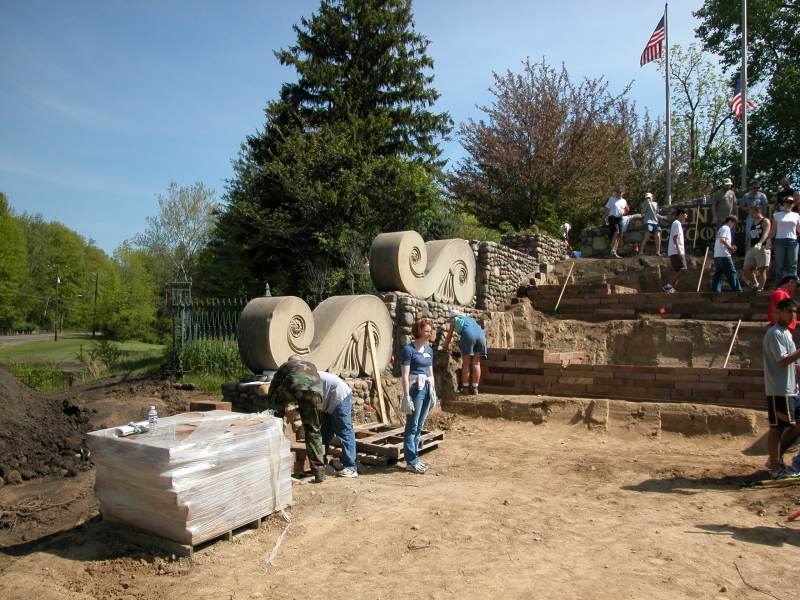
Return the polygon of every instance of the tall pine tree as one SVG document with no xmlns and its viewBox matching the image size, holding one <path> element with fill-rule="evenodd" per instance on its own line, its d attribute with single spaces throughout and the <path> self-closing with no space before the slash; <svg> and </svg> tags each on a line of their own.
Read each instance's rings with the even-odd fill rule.
<svg viewBox="0 0 800 600">
<path fill-rule="evenodd" d="M 235 175 L 229 186 L 215 236 L 200 264 L 212 291 L 259 293 L 265 279 L 280 293 L 307 293 L 319 297 L 350 288 L 353 278 L 346 273 L 354 252 L 365 254 L 373 237 L 379 232 L 411 228 L 426 232 L 442 209 L 441 190 L 437 183 L 442 164 L 437 140 L 451 130 L 450 116 L 432 109 L 439 95 L 432 86 L 432 61 L 426 53 L 429 42 L 414 30 L 411 0 L 323 0 L 317 13 L 295 26 L 296 44 L 275 53 L 280 62 L 297 70 L 298 81 L 283 85 L 278 99 L 267 104 L 264 130 L 247 138 L 235 166 Z"/>
</svg>

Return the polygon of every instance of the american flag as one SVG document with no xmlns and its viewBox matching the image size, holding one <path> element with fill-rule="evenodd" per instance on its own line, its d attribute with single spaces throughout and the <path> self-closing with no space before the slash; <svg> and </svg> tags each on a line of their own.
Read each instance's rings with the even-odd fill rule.
<svg viewBox="0 0 800 600">
<path fill-rule="evenodd" d="M 663 15 L 641 54 L 640 63 L 640 67 L 654 60 L 661 58 L 662 54 L 663 44 L 665 37 L 665 20 Z"/>
<path fill-rule="evenodd" d="M 741 120 L 742 116 L 742 82 L 741 75 L 740 73 L 736 86 L 735 94 L 731 102 L 732 110 L 736 117 L 736 118 Z M 747 99 L 747 107 L 749 111 L 756 107 L 754 103 Z"/>
</svg>

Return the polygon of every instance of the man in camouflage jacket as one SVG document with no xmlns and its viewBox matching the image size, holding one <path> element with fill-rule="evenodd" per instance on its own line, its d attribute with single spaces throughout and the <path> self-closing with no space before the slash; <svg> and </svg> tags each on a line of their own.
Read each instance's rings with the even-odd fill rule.
<svg viewBox="0 0 800 600">
<path fill-rule="evenodd" d="M 310 465 L 316 481 L 320 482 L 325 479 L 324 468 L 324 453 L 321 432 L 320 415 L 322 408 L 323 386 L 315 364 L 292 355 L 276 372 L 271 381 L 267 398 L 267 405 L 277 407 L 280 417 L 288 409 L 297 407 L 304 428 L 306 449 Z"/>
</svg>

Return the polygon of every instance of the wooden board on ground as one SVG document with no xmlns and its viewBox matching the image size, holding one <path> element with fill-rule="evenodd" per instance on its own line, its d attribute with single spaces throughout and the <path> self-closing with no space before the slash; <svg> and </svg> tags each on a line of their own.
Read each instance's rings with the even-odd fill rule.
<svg viewBox="0 0 800 600">
<path fill-rule="evenodd" d="M 380 423 L 374 423 L 355 427 L 357 452 L 387 458 L 391 463 L 404 459 L 403 444 L 403 438 L 404 428 Z M 444 433 L 439 430 L 430 431 L 423 430 L 420 440 L 420 453 L 436 447 L 444 438 Z M 338 445 L 338 440 L 334 438 L 334 445 Z"/>
</svg>

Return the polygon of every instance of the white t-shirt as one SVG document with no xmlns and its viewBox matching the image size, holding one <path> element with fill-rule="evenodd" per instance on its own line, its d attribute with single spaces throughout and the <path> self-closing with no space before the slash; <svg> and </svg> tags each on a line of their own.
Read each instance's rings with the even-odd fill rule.
<svg viewBox="0 0 800 600">
<path fill-rule="evenodd" d="M 619 198 L 615 196 L 610 196 L 605 207 L 609 212 L 609 216 L 621 217 L 625 214 L 625 210 L 627 207 L 627 201 L 623 198 Z"/>
<path fill-rule="evenodd" d="M 800 214 L 791 211 L 787 212 L 780 211 L 773 214 L 773 220 L 776 224 L 775 239 L 797 239 L 796 228 L 800 220 Z"/>
<path fill-rule="evenodd" d="M 717 233 L 714 249 L 714 258 L 718 258 L 731 257 L 731 253 L 721 242 L 721 240 L 725 240 L 731 246 L 731 232 L 730 228 L 727 224 L 720 227 Z"/>
<path fill-rule="evenodd" d="M 679 254 L 684 254 L 684 234 L 681 222 L 677 219 L 675 219 L 671 226 L 668 247 L 668 256 Z"/>
<path fill-rule="evenodd" d="M 352 391 L 345 381 L 333 374 L 323 371 L 318 371 L 323 387 L 323 402 L 322 411 L 326 413 L 331 414 Z"/>
</svg>

